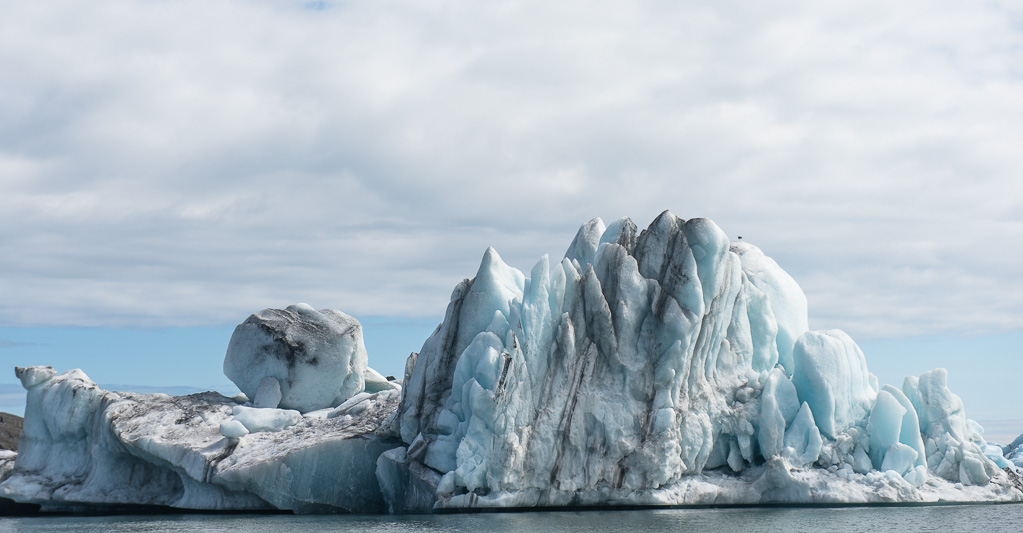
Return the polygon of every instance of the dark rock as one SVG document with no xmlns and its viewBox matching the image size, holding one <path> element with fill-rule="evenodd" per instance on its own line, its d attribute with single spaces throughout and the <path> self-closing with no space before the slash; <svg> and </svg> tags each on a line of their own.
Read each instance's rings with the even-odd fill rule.
<svg viewBox="0 0 1023 533">
<path fill-rule="evenodd" d="M 23 428 L 23 418 L 9 413 L 0 412 L 0 449 L 7 450 L 17 451 L 19 439 Z"/>
</svg>

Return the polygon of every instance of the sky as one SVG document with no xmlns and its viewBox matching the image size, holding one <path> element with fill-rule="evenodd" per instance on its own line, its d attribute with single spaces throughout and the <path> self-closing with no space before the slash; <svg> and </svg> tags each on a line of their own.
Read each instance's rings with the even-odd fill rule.
<svg viewBox="0 0 1023 533">
<path fill-rule="evenodd" d="M 485 249 L 493 245 L 508 263 L 527 272 L 542 254 L 560 257 L 581 224 L 597 216 L 609 221 L 628 215 L 642 228 L 665 208 L 684 218 L 709 217 L 729 234 L 757 245 L 793 276 L 808 295 L 811 329 L 843 328 L 863 346 L 870 368 L 891 382 L 941 365 L 978 419 L 1010 419 L 1019 396 L 1002 383 L 1023 372 L 1023 126 L 1023 5 L 1015 1 L 731 1 L 539 2 L 387 1 L 359 2 L 179 1 L 29 2 L 0 0 L 0 312 L 0 363 L 82 367 L 101 384 L 231 387 L 219 368 L 233 326 L 257 310 L 300 302 L 342 310 L 363 320 L 372 363 L 393 374 L 439 322 L 454 285 L 474 274 Z"/>
</svg>

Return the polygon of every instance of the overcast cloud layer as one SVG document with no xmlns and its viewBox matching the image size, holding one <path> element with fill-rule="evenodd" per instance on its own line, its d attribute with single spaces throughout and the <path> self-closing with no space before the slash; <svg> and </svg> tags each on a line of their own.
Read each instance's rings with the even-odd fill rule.
<svg viewBox="0 0 1023 533">
<path fill-rule="evenodd" d="M 474 274 L 485 247 L 493 245 L 509 263 L 527 271 L 544 252 L 560 257 L 579 225 L 591 218 L 630 216 L 643 228 L 664 208 L 684 217 L 709 216 L 728 233 L 758 245 L 793 275 L 808 294 L 812 328 L 842 327 L 858 338 L 1010 331 L 1023 328 L 1023 7 L 1015 1 L 726 2 L 388 2 L 303 3 L 199 1 L 1 2 L 0 36 L 0 326 L 181 326 L 238 322 L 254 310 L 302 301 L 359 315 L 440 317 L 455 283 Z"/>
</svg>

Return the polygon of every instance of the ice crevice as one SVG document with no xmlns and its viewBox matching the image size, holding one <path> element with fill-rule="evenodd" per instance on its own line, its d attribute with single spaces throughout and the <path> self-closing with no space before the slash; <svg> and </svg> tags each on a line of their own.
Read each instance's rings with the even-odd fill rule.
<svg viewBox="0 0 1023 533">
<path fill-rule="evenodd" d="M 666 210 L 642 231 L 627 217 L 607 224 L 597 217 L 581 227 L 561 260 L 543 256 L 526 276 L 488 248 L 475 275 L 456 285 L 440 326 L 408 360 L 403 379 L 391 381 L 369 368 L 358 320 L 338 311 L 299 305 L 256 313 L 237 328 L 228 349 L 224 370 L 245 394 L 229 399 L 214 393 L 177 397 L 102 391 L 79 370 L 59 374 L 45 366 L 17 370 L 29 397 L 21 451 L 0 487 L 0 496 L 59 509 L 84 505 L 143 503 L 193 509 L 284 509 L 296 511 L 417 512 L 446 508 L 600 505 L 680 505 L 1023 500 L 1019 475 L 1023 444 L 988 446 L 940 368 L 909 377 L 899 386 L 878 384 L 857 344 L 841 330 L 809 331 L 806 298 L 796 282 L 760 249 L 744 241 L 732 241 L 709 219 L 683 220 Z"/>
</svg>

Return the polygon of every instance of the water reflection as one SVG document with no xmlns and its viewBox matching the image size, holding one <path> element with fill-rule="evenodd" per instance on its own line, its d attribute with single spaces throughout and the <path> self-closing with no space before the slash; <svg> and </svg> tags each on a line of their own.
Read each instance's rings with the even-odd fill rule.
<svg viewBox="0 0 1023 533">
<path fill-rule="evenodd" d="M 641 531 L 645 533 L 732 532 L 754 533 L 772 531 L 801 532 L 836 531 L 995 532 L 1018 533 L 1023 527 L 1023 504 L 895 507 L 798 508 L 775 507 L 765 508 L 641 510 L 635 511 L 531 512 L 398 516 L 333 515 L 327 516 L 261 515 L 182 515 L 0 518 L 0 532 L 64 531 L 90 533 L 147 532 L 202 532 L 243 531 L 254 533 L 289 531 L 304 533 L 328 532 L 397 533 L 444 531 L 474 533 L 532 532 L 605 533 Z"/>
</svg>

